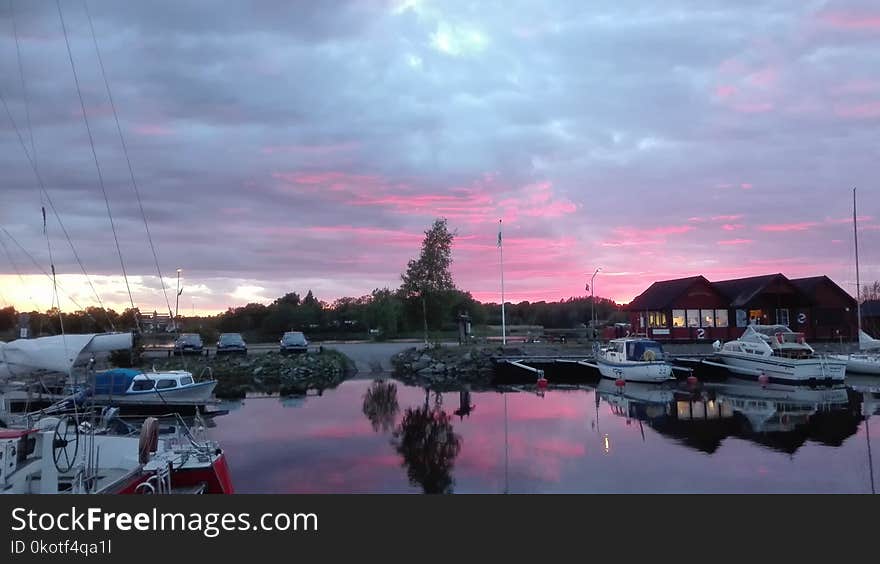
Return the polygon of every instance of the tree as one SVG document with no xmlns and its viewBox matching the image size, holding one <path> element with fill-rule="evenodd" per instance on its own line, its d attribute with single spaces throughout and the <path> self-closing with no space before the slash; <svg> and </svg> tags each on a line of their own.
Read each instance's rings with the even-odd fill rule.
<svg viewBox="0 0 880 564">
<path fill-rule="evenodd" d="M 860 297 L 863 302 L 870 300 L 876 300 L 880 299 L 880 281 L 875 281 L 871 284 L 865 284 L 862 289 Z"/>
<path fill-rule="evenodd" d="M 425 343 L 428 343 L 428 332 L 427 301 L 430 295 L 438 292 L 451 290 L 455 288 L 450 270 L 452 249 L 452 244 L 456 234 L 449 231 L 446 218 L 438 218 L 426 232 L 422 244 L 420 256 L 409 261 L 406 272 L 401 275 L 402 282 L 401 291 L 406 298 L 417 298 L 421 301 Z"/>
<path fill-rule="evenodd" d="M 383 337 L 394 337 L 398 332 L 400 319 L 402 312 L 402 305 L 397 295 L 388 288 L 378 289 L 373 290 L 366 308 L 366 322 L 369 327 L 379 329 Z"/>
</svg>

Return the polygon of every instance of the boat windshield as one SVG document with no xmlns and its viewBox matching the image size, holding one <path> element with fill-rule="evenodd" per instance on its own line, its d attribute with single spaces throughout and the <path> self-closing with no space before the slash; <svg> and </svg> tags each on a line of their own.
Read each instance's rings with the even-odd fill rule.
<svg viewBox="0 0 880 564">
<path fill-rule="evenodd" d="M 776 334 L 783 333 L 793 333 L 789 327 L 781 325 L 753 325 L 752 328 L 757 332 L 766 336 L 774 337 Z"/>
<path fill-rule="evenodd" d="M 627 359 L 637 361 L 658 361 L 663 359 L 663 349 L 659 342 L 652 341 L 632 341 L 627 344 Z"/>
</svg>

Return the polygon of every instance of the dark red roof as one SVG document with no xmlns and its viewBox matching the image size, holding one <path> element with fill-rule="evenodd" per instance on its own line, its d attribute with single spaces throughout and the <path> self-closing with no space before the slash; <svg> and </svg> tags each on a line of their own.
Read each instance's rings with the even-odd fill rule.
<svg viewBox="0 0 880 564">
<path fill-rule="evenodd" d="M 741 307 L 746 305 L 759 294 L 763 291 L 773 282 L 780 278 L 788 282 L 788 279 L 780 273 L 721 281 L 711 283 L 714 287 L 729 299 L 731 303 L 731 307 Z"/>
<path fill-rule="evenodd" d="M 625 309 L 629 311 L 642 311 L 649 310 L 654 311 L 667 309 L 672 305 L 675 300 L 683 294 L 698 281 L 702 281 L 708 285 L 710 284 L 706 278 L 702 276 L 694 276 L 685 278 L 655 282 L 641 294 L 632 300 Z"/>
<path fill-rule="evenodd" d="M 842 288 L 826 275 L 817 276 L 794 279 L 790 279 L 790 282 L 808 296 L 813 297 L 818 287 L 822 284 L 830 284 L 841 295 L 851 302 L 853 307 L 855 307 L 856 300 Z"/>
</svg>

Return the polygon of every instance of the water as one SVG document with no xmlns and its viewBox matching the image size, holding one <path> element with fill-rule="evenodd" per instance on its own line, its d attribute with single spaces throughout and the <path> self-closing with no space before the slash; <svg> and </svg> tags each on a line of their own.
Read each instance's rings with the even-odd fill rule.
<svg viewBox="0 0 880 564">
<path fill-rule="evenodd" d="M 423 388 L 410 387 L 391 381 L 351 380 L 318 396 L 282 401 L 277 398 L 249 399 L 231 406 L 230 414 L 218 418 L 211 434 L 226 450 L 237 493 L 385 493 L 730 492 L 871 492 L 870 456 L 880 448 L 880 429 L 868 428 L 863 414 L 875 413 L 879 394 L 840 388 L 815 390 L 732 381 L 706 387 L 696 394 L 673 387 L 628 384 L 622 393 L 607 379 L 576 389 L 550 389 L 541 396 L 532 391 L 427 394 Z"/>
</svg>

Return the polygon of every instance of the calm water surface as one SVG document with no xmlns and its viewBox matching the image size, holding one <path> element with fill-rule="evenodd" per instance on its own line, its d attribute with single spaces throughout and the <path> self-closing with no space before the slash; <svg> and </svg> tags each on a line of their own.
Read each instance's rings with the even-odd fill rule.
<svg viewBox="0 0 880 564">
<path fill-rule="evenodd" d="M 236 489 L 239 493 L 382 492 L 424 493 L 689 492 L 872 492 L 871 455 L 879 450 L 877 420 L 879 395 L 863 388 L 814 390 L 734 381 L 708 386 L 695 393 L 673 387 L 629 384 L 621 391 L 608 379 L 575 389 L 550 389 L 541 396 L 532 391 L 431 393 L 388 380 L 350 380 L 320 395 L 296 399 L 256 398 L 229 405 L 230 414 L 217 418 L 210 435 L 226 449 Z"/>
</svg>

